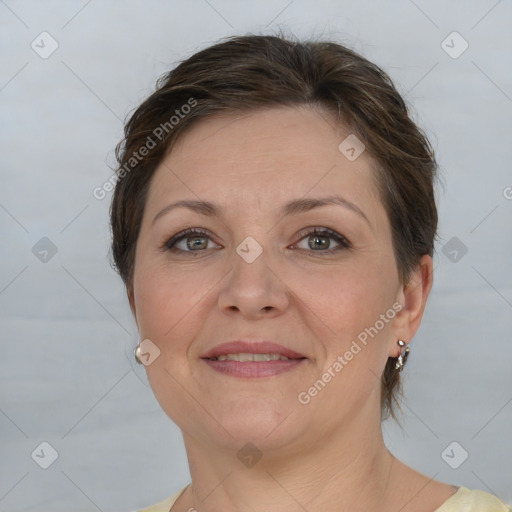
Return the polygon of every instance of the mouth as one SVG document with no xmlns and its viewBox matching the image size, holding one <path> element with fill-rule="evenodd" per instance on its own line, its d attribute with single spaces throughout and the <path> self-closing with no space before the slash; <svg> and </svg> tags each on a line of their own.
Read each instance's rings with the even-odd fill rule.
<svg viewBox="0 0 512 512">
<path fill-rule="evenodd" d="M 213 360 L 224 361 L 226 360 L 242 362 L 264 362 L 280 360 L 291 360 L 296 358 L 289 358 L 279 353 L 229 353 L 206 359 Z"/>
<path fill-rule="evenodd" d="M 271 342 L 250 343 L 250 342 L 235 341 L 219 345 L 200 357 L 212 369 L 225 375 L 244 378 L 251 378 L 275 376 L 291 370 L 301 365 L 308 358 L 301 354 L 285 347 Z"/>
</svg>

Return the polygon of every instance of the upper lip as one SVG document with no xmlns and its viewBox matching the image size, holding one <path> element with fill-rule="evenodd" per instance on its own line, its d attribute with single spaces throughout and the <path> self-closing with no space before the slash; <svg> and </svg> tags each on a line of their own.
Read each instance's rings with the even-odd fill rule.
<svg viewBox="0 0 512 512">
<path fill-rule="evenodd" d="M 244 353 L 260 354 L 277 353 L 291 359 L 305 358 L 305 356 L 288 348 L 270 341 L 254 342 L 236 340 L 220 344 L 200 356 L 201 358 L 205 359 L 217 357 L 221 355 Z"/>
</svg>

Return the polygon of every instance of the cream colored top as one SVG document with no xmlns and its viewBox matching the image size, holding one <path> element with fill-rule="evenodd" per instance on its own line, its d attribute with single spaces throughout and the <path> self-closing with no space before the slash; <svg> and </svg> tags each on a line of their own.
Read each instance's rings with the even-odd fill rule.
<svg viewBox="0 0 512 512">
<path fill-rule="evenodd" d="M 504 503 L 495 496 L 479 490 L 470 490 L 464 487 L 459 487 L 456 493 L 449 498 L 437 509 L 433 512 L 512 512 L 512 508 Z M 140 510 L 136 512 L 170 512 L 171 508 L 181 494 L 187 487 L 162 501 L 147 508 Z"/>
</svg>

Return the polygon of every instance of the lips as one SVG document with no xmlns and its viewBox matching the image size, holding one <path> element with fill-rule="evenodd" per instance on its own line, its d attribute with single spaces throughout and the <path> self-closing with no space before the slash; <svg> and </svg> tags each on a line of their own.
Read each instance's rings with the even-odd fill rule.
<svg viewBox="0 0 512 512">
<path fill-rule="evenodd" d="M 289 359 L 306 359 L 304 355 L 278 344 L 269 341 L 257 342 L 252 342 L 236 340 L 218 345 L 200 356 L 203 359 L 210 359 L 214 360 L 221 356 L 226 356 L 230 354 L 278 354 Z"/>
</svg>

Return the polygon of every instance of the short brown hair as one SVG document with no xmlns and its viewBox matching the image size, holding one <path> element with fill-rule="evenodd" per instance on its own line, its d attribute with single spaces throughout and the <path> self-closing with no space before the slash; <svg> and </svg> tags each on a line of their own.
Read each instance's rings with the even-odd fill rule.
<svg viewBox="0 0 512 512">
<path fill-rule="evenodd" d="M 423 254 L 433 255 L 438 220 L 434 192 L 434 183 L 437 167 L 433 151 L 425 134 L 410 118 L 407 106 L 388 75 L 376 65 L 341 44 L 323 41 L 295 41 L 280 35 L 249 35 L 230 37 L 198 52 L 158 79 L 156 90 L 138 107 L 125 124 L 124 138 L 116 147 L 118 177 L 110 208 L 113 260 L 129 294 L 133 291 L 135 250 L 150 182 L 156 168 L 181 134 L 200 120 L 219 112 L 245 112 L 274 107 L 308 105 L 334 114 L 340 125 L 348 127 L 365 145 L 379 168 L 373 176 L 391 225 L 394 254 L 401 283 L 406 284 Z M 393 405 L 398 403 L 396 394 L 400 389 L 399 374 L 394 369 L 396 358 L 389 358 L 382 376 L 381 401 L 383 418 L 394 414 Z M 140 157 L 140 148 L 147 146 L 150 139 L 152 148 Z M 174 114 L 186 113 L 175 122 L 171 119 Z M 185 111 L 183 105 L 195 105 Z"/>
</svg>

